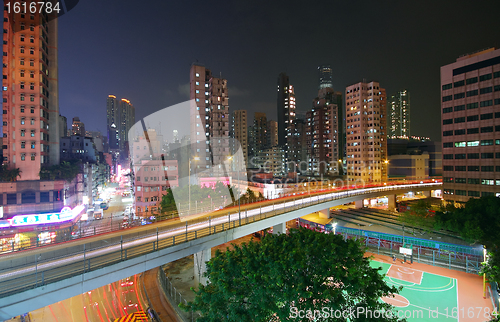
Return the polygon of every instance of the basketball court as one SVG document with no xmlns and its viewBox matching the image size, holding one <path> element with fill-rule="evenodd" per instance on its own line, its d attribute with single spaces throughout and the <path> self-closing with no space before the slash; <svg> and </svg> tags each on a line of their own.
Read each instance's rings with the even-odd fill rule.
<svg viewBox="0 0 500 322">
<path fill-rule="evenodd" d="M 385 275 L 385 280 L 390 286 L 403 287 L 402 291 L 394 296 L 385 297 L 381 300 L 396 307 L 401 317 L 407 317 L 407 321 L 488 321 L 492 310 L 492 304 L 489 298 L 483 300 L 483 290 L 482 277 L 476 275 L 418 263 L 402 263 L 400 258 L 394 263 L 391 257 L 367 253 L 373 257 L 369 264 L 374 268 L 381 267 L 380 273 Z"/>
</svg>

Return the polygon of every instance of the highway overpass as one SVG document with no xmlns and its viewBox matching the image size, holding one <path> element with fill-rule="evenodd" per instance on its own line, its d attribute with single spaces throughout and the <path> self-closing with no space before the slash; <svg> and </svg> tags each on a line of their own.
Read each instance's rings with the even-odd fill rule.
<svg viewBox="0 0 500 322">
<path fill-rule="evenodd" d="M 242 212 L 223 210 L 213 213 L 181 218 L 188 221 L 174 220 L 86 238 L 65 243 L 0 256 L 0 320 L 5 320 L 15 316 L 97 288 L 110 283 L 148 270 L 190 255 L 200 253 L 210 248 L 273 226 L 276 231 L 284 231 L 285 222 L 313 212 L 321 212 L 336 206 L 365 199 L 387 195 L 392 196 L 412 191 L 427 191 L 441 189 L 441 182 L 429 182 L 431 183 L 405 184 L 298 195 L 251 204 L 242 208 Z"/>
</svg>

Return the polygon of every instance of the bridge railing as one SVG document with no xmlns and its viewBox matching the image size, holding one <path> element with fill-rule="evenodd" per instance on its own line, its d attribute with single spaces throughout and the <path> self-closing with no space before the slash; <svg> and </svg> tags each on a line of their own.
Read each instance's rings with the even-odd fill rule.
<svg viewBox="0 0 500 322">
<path fill-rule="evenodd" d="M 67 247 L 56 250 L 47 249 L 43 252 L 33 255 L 4 260 L 0 260 L 0 298 L 6 296 L 52 283 L 76 276 L 130 259 L 213 234 L 306 207 L 344 198 L 376 192 L 382 192 L 401 189 L 401 186 L 389 187 L 375 188 L 331 193 L 312 196 L 308 195 L 300 195 L 293 199 L 275 200 L 260 207 L 261 211 L 253 215 L 248 215 L 248 211 L 237 212 L 210 218 L 198 219 L 177 224 L 173 226 L 165 226 L 138 231 L 130 231 L 128 235 L 117 236 L 103 240 L 93 240 L 81 245 Z M 201 223 L 208 224 L 208 227 L 195 227 Z M 269 207 L 270 211 L 262 211 Z M 171 233 L 174 228 L 176 233 Z M 222 220 L 222 223 L 215 223 Z"/>
</svg>

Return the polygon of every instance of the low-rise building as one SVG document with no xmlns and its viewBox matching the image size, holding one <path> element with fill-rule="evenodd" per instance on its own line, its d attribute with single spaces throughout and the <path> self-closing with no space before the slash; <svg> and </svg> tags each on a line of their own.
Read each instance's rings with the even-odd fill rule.
<svg viewBox="0 0 500 322">
<path fill-rule="evenodd" d="M 134 194 L 136 209 L 136 214 L 139 216 L 146 217 L 156 213 L 163 196 L 169 187 L 178 187 L 178 165 L 177 160 L 142 160 L 139 162 L 134 163 Z"/>
<path fill-rule="evenodd" d="M 426 151 L 421 154 L 414 155 L 406 154 L 395 155 L 389 156 L 388 165 L 389 174 L 389 180 L 397 180 L 401 179 L 412 180 L 421 180 L 429 178 L 429 155 Z"/>
</svg>

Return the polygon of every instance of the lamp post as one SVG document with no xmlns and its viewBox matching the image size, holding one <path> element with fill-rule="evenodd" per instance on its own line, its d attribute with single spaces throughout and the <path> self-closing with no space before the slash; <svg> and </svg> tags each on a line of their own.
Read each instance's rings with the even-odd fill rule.
<svg viewBox="0 0 500 322">
<path fill-rule="evenodd" d="M 239 212 L 241 211 L 240 206 L 240 198 L 239 177 L 239 160 L 238 158 L 237 170 L 236 168 L 237 173 L 237 177 L 238 187 L 237 191 L 238 201 L 238 206 Z M 233 156 L 228 156 L 227 159 L 231 161 L 231 167 L 232 169 L 233 161 Z"/>
<path fill-rule="evenodd" d="M 486 299 L 486 274 L 487 273 L 483 272 L 483 298 Z M 482 265 L 486 265 L 487 257 L 487 253 L 486 246 L 483 245 L 483 258 L 484 264 Z"/>
<path fill-rule="evenodd" d="M 191 196 L 190 192 L 191 188 L 191 176 L 190 178 L 191 172 L 191 157 L 189 160 L 189 170 L 188 181 L 189 179 L 188 186 L 188 197 L 189 203 L 188 208 L 189 214 L 191 210 Z M 200 158 L 198 157 L 194 157 L 193 160 L 196 161 L 200 160 Z"/>
</svg>

